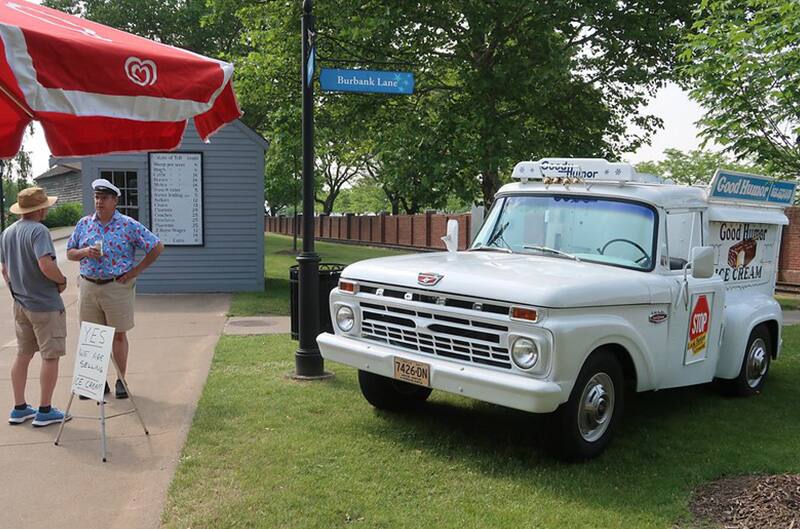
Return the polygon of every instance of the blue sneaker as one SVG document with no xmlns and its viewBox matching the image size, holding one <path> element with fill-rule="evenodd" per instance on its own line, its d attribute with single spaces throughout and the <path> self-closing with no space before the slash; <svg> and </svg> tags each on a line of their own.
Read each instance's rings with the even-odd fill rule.
<svg viewBox="0 0 800 529">
<path fill-rule="evenodd" d="M 37 410 L 30 405 L 27 405 L 26 409 L 22 410 L 13 409 L 10 414 L 9 419 L 9 424 L 21 424 L 34 417 L 37 413 Z"/>
<path fill-rule="evenodd" d="M 60 423 L 64 420 L 68 421 L 73 417 L 67 415 L 65 420 L 65 413 L 57 408 L 51 407 L 50 412 L 46 413 L 36 412 L 35 417 L 32 423 L 33 427 L 41 427 L 56 423 Z"/>
</svg>

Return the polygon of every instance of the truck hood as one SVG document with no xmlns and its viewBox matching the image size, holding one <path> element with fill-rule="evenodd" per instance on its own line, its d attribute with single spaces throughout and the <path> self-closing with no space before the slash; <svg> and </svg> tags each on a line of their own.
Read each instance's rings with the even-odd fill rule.
<svg viewBox="0 0 800 529">
<path fill-rule="evenodd" d="M 456 254 L 437 252 L 366 260 L 349 265 L 342 273 L 343 278 L 374 283 L 523 304 L 554 308 L 661 303 L 669 302 L 663 283 L 648 273 L 593 263 L 573 261 L 569 259 L 545 256 L 480 252 L 460 252 Z M 435 286 L 423 286 L 418 283 L 419 273 L 435 273 L 443 276 Z"/>
</svg>

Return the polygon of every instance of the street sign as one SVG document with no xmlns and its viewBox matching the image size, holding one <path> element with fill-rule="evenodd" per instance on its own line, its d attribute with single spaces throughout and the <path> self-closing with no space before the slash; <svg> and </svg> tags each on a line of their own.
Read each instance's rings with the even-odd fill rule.
<svg viewBox="0 0 800 529">
<path fill-rule="evenodd" d="M 414 74 L 410 72 L 382 71 L 343 69 L 332 69 L 322 68 L 320 75 L 320 85 L 322 90 L 328 91 L 372 93 L 381 93 L 403 95 L 413 94 L 414 88 Z"/>
<path fill-rule="evenodd" d="M 307 71 L 306 75 L 307 81 L 307 85 L 310 86 L 313 79 L 315 68 L 315 47 L 312 47 L 309 57 L 307 65 Z"/>
</svg>

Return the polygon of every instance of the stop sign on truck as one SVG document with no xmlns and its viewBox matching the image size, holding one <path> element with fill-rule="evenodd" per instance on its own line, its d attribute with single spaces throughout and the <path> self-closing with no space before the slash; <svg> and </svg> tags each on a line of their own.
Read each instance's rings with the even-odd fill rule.
<svg viewBox="0 0 800 529">
<path fill-rule="evenodd" d="M 704 359 L 706 355 L 708 334 L 710 318 L 710 308 L 707 294 L 696 295 L 693 301 L 693 308 L 689 320 L 689 326 L 687 347 L 685 359 L 685 363 L 687 364 Z"/>
</svg>

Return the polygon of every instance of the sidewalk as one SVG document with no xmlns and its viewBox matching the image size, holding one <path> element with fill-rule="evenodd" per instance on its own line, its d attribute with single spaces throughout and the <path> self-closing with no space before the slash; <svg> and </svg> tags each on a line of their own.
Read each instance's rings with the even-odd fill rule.
<svg viewBox="0 0 800 529">
<path fill-rule="evenodd" d="M 0 466 L 5 483 L 0 489 L 0 505 L 4 506 L 0 526 L 6 529 L 98 528 L 109 529 L 158 528 L 167 490 L 172 478 L 206 378 L 215 346 L 223 327 L 230 300 L 228 295 L 153 295 L 137 297 L 136 328 L 129 334 L 130 348 L 128 383 L 151 434 L 145 437 L 134 415 L 112 418 L 107 423 L 108 463 L 101 463 L 99 422 L 75 419 L 66 424 L 60 447 L 53 446 L 58 426 L 35 429 L 28 423 L 16 426 L 0 423 Z M 64 294 L 68 317 L 68 354 L 62 361 L 54 403 L 63 409 L 67 404 L 77 342 L 77 264 L 65 261 L 64 255 L 65 239 L 55 242 L 60 264 L 70 280 L 69 288 Z M 7 414 L 13 406 L 9 372 L 16 352 L 10 295 L 4 285 L 0 289 L 0 412 Z M 31 364 L 26 397 L 29 403 L 38 405 L 40 359 L 37 355 Z M 94 415 L 100 412 L 95 402 L 74 400 L 72 412 L 79 415 Z M 110 415 L 130 408 L 130 401 L 113 399 L 114 374 L 110 374 L 113 389 L 106 408 Z"/>
</svg>

